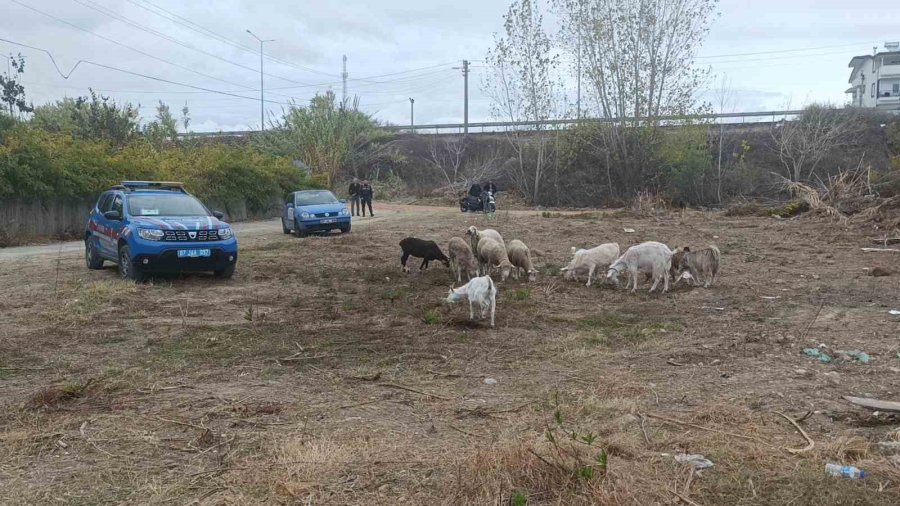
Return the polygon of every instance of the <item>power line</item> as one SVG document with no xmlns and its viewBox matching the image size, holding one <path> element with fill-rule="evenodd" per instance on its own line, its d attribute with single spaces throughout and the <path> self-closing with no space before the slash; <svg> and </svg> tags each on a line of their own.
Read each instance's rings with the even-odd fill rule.
<svg viewBox="0 0 900 506">
<path fill-rule="evenodd" d="M 158 11 L 149 8 L 133 0 L 126 0 L 130 3 L 150 12 L 186 27 L 191 30 L 209 37 L 213 38 L 230 45 L 238 49 L 255 54 L 255 50 L 241 44 L 233 41 L 224 36 L 193 22 L 189 19 L 174 13 L 147 0 L 143 2 L 151 6 Z M 296 64 L 270 55 L 266 55 L 266 59 L 291 67 L 308 72 L 322 75 L 330 77 L 340 78 L 340 75 L 326 72 Z M 159 11 L 169 15 L 161 15 Z"/>
<path fill-rule="evenodd" d="M 90 65 L 131 75 L 159 82 L 185 87 L 210 93 L 257 101 L 257 97 L 249 97 L 225 91 L 212 89 L 194 85 L 179 82 L 131 71 L 104 64 L 82 59 L 78 60 L 68 73 L 63 72 L 58 66 L 51 52 L 45 49 L 25 44 L 2 38 L 0 38 L 0 41 L 14 45 L 42 52 L 48 55 L 57 71 L 61 77 L 67 80 L 81 64 Z M 292 105 L 288 103 L 267 100 L 265 102 L 282 105 Z"/>
<path fill-rule="evenodd" d="M 754 56 L 770 54 L 788 53 L 797 52 L 810 51 L 843 47 L 860 46 L 864 44 L 869 44 L 872 42 L 862 42 L 858 43 L 811 47 L 813 48 L 803 48 L 789 49 L 742 53 L 723 54 L 715 55 L 698 56 L 696 59 L 705 59 L 731 57 L 746 56 Z"/>
<path fill-rule="evenodd" d="M 140 24 L 124 16 L 112 12 L 90 0 L 71 0 L 74 2 L 143 31 L 178 45 L 235 66 L 258 74 L 258 69 L 253 68 L 227 59 L 199 48 L 158 31 Z M 296 84 L 307 85 L 310 83 L 298 81 L 278 75 L 267 73 L 265 75 Z"/>
<path fill-rule="evenodd" d="M 249 89 L 251 88 L 231 81 L 218 78 L 214 76 L 200 72 L 194 69 L 167 60 L 99 34 L 74 24 L 25 4 L 17 0 L 9 0 L 12 2 L 63 24 L 92 35 L 96 37 L 153 59 L 173 66 L 199 75 L 204 77 L 242 88 Z"/>
</svg>

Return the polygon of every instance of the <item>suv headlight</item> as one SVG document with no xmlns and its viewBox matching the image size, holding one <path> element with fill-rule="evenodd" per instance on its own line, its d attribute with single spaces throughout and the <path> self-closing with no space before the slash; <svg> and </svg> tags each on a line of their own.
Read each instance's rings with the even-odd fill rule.
<svg viewBox="0 0 900 506">
<path fill-rule="evenodd" d="M 301 219 L 307 219 L 311 217 L 312 216 L 310 213 L 303 211 L 300 215 Z"/>
<path fill-rule="evenodd" d="M 138 229 L 138 235 L 143 239 L 151 241 L 160 241 L 164 239 L 164 233 L 162 230 L 154 229 Z"/>
<path fill-rule="evenodd" d="M 344 208 L 339 211 L 339 215 L 341 216 L 345 216 L 349 215 L 349 210 L 348 212 L 347 208 Z"/>
<path fill-rule="evenodd" d="M 232 238 L 233 236 L 233 232 L 231 228 L 222 228 L 218 230 L 218 235 L 220 240 L 227 240 Z"/>
</svg>

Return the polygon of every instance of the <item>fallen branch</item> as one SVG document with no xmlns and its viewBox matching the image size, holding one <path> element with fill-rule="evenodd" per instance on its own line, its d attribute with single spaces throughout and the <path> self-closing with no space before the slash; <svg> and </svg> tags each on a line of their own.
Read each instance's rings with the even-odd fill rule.
<svg viewBox="0 0 900 506">
<path fill-rule="evenodd" d="M 888 401 L 866 398 L 848 396 L 844 396 L 843 399 L 855 405 L 872 410 L 893 412 L 900 413 L 900 402 Z"/>
<path fill-rule="evenodd" d="M 699 504 L 693 501 L 685 496 L 681 494 L 676 491 L 669 489 L 669 492 L 673 494 L 679 499 L 685 503 L 691 506 L 700 506 Z"/>
<path fill-rule="evenodd" d="M 871 242 L 878 244 L 882 244 L 885 246 L 892 244 L 900 243 L 900 237 L 896 237 L 894 238 L 871 238 Z"/>
<path fill-rule="evenodd" d="M 648 413 L 643 416 L 645 416 L 671 423 L 695 428 L 711 432 L 717 433 L 755 442 L 773 448 L 777 448 L 776 446 L 756 438 L 740 434 L 728 432 L 692 423 L 666 417 L 649 413 Z"/>
<path fill-rule="evenodd" d="M 806 452 L 811 450 L 815 447 L 815 443 L 799 424 L 796 420 L 781 412 L 774 412 L 789 421 L 799 432 L 807 441 L 807 446 L 803 448 L 797 449 L 790 448 L 786 447 L 784 449 L 790 453 L 795 455 Z"/>
<path fill-rule="evenodd" d="M 189 427 L 195 428 L 202 431 L 207 431 L 209 428 L 205 427 L 187 422 L 183 422 L 175 420 L 163 418 L 157 416 L 156 419 L 163 422 L 184 426 Z"/>
<path fill-rule="evenodd" d="M 686 365 L 681 363 L 675 361 L 675 360 L 671 358 L 667 360 L 667 364 L 680 367 Z"/>
<path fill-rule="evenodd" d="M 465 435 L 478 438 L 486 439 L 488 437 L 486 436 L 485 436 L 468 432 L 451 424 L 446 424 L 452 429 Z"/>
<path fill-rule="evenodd" d="M 806 328 L 800 337 L 801 342 L 804 339 L 813 325 L 817 320 L 826 302 L 822 301 L 813 319 Z"/>
<path fill-rule="evenodd" d="M 860 249 L 864 252 L 887 252 L 900 253 L 900 249 L 886 248 L 862 248 Z"/>
<path fill-rule="evenodd" d="M 430 393 L 402 385 L 397 384 L 393 383 L 379 383 L 378 385 L 380 386 L 408 391 L 420 394 L 426 396 L 444 400 L 452 400 L 451 398 Z"/>
<path fill-rule="evenodd" d="M 645 424 L 646 420 L 646 416 L 642 414 L 640 414 L 640 427 L 643 434 L 645 440 L 648 445 L 652 444 L 650 439 L 646 431 Z"/>
</svg>

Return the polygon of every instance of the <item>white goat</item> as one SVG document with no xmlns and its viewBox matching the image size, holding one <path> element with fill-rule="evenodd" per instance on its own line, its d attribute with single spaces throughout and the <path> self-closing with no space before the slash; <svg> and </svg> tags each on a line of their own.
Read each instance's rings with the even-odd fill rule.
<svg viewBox="0 0 900 506">
<path fill-rule="evenodd" d="M 468 238 L 473 252 L 477 254 L 477 246 L 480 239 L 487 237 L 495 240 L 506 248 L 506 244 L 500 233 L 493 229 L 487 229 L 479 230 L 474 226 L 470 226 L 467 230 L 466 235 Z"/>
<path fill-rule="evenodd" d="M 663 283 L 662 293 L 667 292 L 669 287 L 669 272 L 671 267 L 673 252 L 664 244 L 657 242 L 646 242 L 631 247 L 608 268 L 607 277 L 611 282 L 618 284 L 618 278 L 625 270 L 631 275 L 632 292 L 636 291 L 638 284 L 638 273 L 643 272 L 651 274 L 654 281 L 649 292 L 654 291 L 662 279 Z"/>
<path fill-rule="evenodd" d="M 538 272 L 533 266 L 529 248 L 521 240 L 511 240 L 507 248 L 508 259 L 515 269 L 512 274 L 517 281 L 521 270 L 528 276 L 528 281 L 532 282 L 535 281 Z"/>
<path fill-rule="evenodd" d="M 573 246 L 573 259 L 567 266 L 561 269 L 564 274 L 564 279 L 574 279 L 576 275 L 576 271 L 584 267 L 588 267 L 588 278 L 586 286 L 591 287 L 593 276 L 598 267 L 605 267 L 611 265 L 620 255 L 620 249 L 618 243 L 607 243 L 588 250 L 582 249 L 576 250 Z"/>
<path fill-rule="evenodd" d="M 505 281 L 508 277 L 513 267 L 508 258 L 507 250 L 502 244 L 491 238 L 484 237 L 479 240 L 476 256 L 479 262 L 480 268 L 479 274 L 483 276 L 490 275 L 493 267 L 499 267 L 501 271 L 501 281 Z"/>
<path fill-rule="evenodd" d="M 452 272 L 456 278 L 456 282 L 461 282 L 463 272 L 469 280 L 476 276 L 479 267 L 474 254 L 468 243 L 460 237 L 452 237 L 448 246 L 448 255 Z"/>
<path fill-rule="evenodd" d="M 464 299 L 468 299 L 470 312 L 470 320 L 474 320 L 474 307 L 476 304 L 480 307 L 481 313 L 481 318 L 484 319 L 489 308 L 490 311 L 490 324 L 493 329 L 495 322 L 495 313 L 497 289 L 492 279 L 488 276 L 474 277 L 466 284 L 458 288 L 451 287 L 445 302 L 448 303 L 454 303 Z"/>
</svg>

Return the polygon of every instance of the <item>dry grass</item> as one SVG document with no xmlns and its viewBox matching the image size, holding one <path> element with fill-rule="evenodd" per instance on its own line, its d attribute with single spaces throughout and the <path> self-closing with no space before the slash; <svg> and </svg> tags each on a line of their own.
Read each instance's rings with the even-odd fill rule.
<svg viewBox="0 0 900 506">
<path fill-rule="evenodd" d="M 551 221 L 534 212 L 500 213 L 493 218 L 425 208 L 393 213 L 389 207 L 376 220 L 356 222 L 352 235 L 301 240 L 281 235 L 274 221 L 270 232 L 242 237 L 242 260 L 236 277 L 228 282 L 205 276 L 169 277 L 138 285 L 118 282 L 112 270 L 86 271 L 78 254 L 62 257 L 59 280 L 42 275 L 57 264 L 55 255 L 0 268 L 0 467 L 2 504 L 522 504 L 674 504 L 673 489 L 699 504 L 900 504 L 900 475 L 876 443 L 899 439 L 890 419 L 861 411 L 840 400 L 847 393 L 893 398 L 896 343 L 883 308 L 895 306 L 900 277 L 865 277 L 866 258 L 855 253 L 870 241 L 863 233 L 829 228 L 829 221 L 813 217 L 790 222 L 759 218 L 730 219 L 719 214 L 657 212 L 647 219 L 590 214 Z M 468 320 L 467 308 L 441 305 L 451 278 L 441 266 L 409 275 L 400 273 L 398 241 L 409 234 L 444 242 L 471 225 L 495 228 L 538 251 L 539 281 L 499 283 L 496 330 Z M 665 296 L 567 282 L 549 274 L 568 262 L 570 246 L 616 241 L 623 247 L 648 239 L 680 245 L 708 244 L 716 234 L 724 252 L 721 282 L 709 290 L 680 288 Z M 821 342 L 837 349 L 862 349 L 875 358 L 871 364 L 818 364 L 798 351 Z M 687 484 L 687 470 L 671 457 L 680 452 L 702 453 L 716 465 Z M 855 463 L 873 476 L 863 481 L 836 480 L 823 474 L 825 462 Z M 803 447 L 803 438 L 775 410 L 797 417 L 814 410 L 801 424 L 817 444 L 814 450 L 795 456 L 782 449 Z"/>
</svg>

